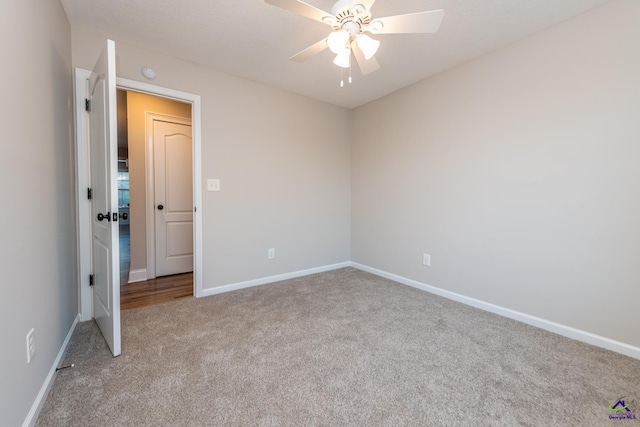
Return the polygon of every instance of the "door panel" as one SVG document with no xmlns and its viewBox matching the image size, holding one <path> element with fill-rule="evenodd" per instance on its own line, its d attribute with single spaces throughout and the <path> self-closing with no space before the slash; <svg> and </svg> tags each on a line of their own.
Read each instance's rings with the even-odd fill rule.
<svg viewBox="0 0 640 427">
<path fill-rule="evenodd" d="M 99 280 L 98 284 L 94 284 L 94 298 L 96 298 L 98 303 L 99 312 L 105 311 L 108 312 L 112 310 L 112 295 L 110 294 L 108 286 L 103 286 L 110 281 L 110 273 L 107 263 L 99 262 L 94 264 L 94 278 L 104 278 L 107 280 Z M 94 239 L 93 253 L 95 257 L 106 259 L 109 257 L 109 248 L 103 241 L 98 238 Z"/>
<path fill-rule="evenodd" d="M 184 273 L 193 271 L 193 232 L 192 145 L 191 126 L 183 124 L 154 120 L 153 132 L 154 148 L 155 214 L 156 236 L 156 276 L 160 276 Z"/>
<path fill-rule="evenodd" d="M 116 107 L 115 43 L 109 39 L 91 74 L 89 82 L 91 105 L 89 116 L 91 163 L 91 183 L 93 191 L 92 208 L 92 258 L 94 279 L 93 298 L 93 316 L 114 356 L 118 356 L 121 351 L 120 322 L 118 228 L 117 217 L 118 208 L 117 179 L 117 142 Z M 104 216 L 100 221 L 99 214 Z"/>
<path fill-rule="evenodd" d="M 164 182 L 166 194 L 166 207 L 168 213 L 191 213 L 193 207 L 192 186 L 192 168 L 190 127 L 183 125 L 175 125 L 170 127 L 180 126 L 182 132 L 189 132 L 189 134 L 184 133 L 168 135 L 160 133 L 164 136 L 165 154 L 165 173 Z M 169 130 L 166 123 L 158 127 L 159 132 L 165 132 Z M 172 129 L 176 131 L 179 129 Z"/>
<path fill-rule="evenodd" d="M 178 257 L 187 255 L 188 256 L 192 255 L 193 245 L 192 237 L 186 239 L 185 236 L 192 236 L 193 223 L 190 221 L 180 222 L 174 221 L 174 222 L 167 224 L 167 256 L 170 258 Z"/>
</svg>

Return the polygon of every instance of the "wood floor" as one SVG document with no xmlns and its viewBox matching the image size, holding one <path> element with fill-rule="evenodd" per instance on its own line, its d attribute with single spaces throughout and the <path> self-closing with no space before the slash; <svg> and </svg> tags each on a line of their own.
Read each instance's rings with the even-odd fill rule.
<svg viewBox="0 0 640 427">
<path fill-rule="evenodd" d="M 119 244 L 120 248 L 120 292 L 121 310 L 125 310 L 173 301 L 177 299 L 189 297 L 193 297 L 193 273 L 188 273 L 170 276 L 166 276 L 141 282 L 128 284 L 130 265 L 130 242 L 129 225 L 124 226 L 120 225 L 120 240 Z"/>
<path fill-rule="evenodd" d="M 177 299 L 189 297 L 193 297 L 193 273 L 188 273 L 172 276 L 166 276 L 141 282 L 133 283 L 121 286 L 121 310 L 125 310 L 173 301 Z"/>
</svg>

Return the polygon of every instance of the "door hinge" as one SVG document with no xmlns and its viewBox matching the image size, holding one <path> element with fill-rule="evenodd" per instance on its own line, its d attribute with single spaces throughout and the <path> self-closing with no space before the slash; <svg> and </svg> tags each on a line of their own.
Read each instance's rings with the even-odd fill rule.
<svg viewBox="0 0 640 427">
<path fill-rule="evenodd" d="M 92 111 L 91 110 L 91 101 L 89 99 L 85 99 L 85 110 L 88 112 Z"/>
<path fill-rule="evenodd" d="M 88 188 L 87 191 L 87 196 L 88 200 L 92 200 L 93 198 L 92 192 L 92 188 Z"/>
<path fill-rule="evenodd" d="M 92 273 L 89 277 L 89 285 L 90 287 L 94 286 L 94 276 Z"/>
</svg>

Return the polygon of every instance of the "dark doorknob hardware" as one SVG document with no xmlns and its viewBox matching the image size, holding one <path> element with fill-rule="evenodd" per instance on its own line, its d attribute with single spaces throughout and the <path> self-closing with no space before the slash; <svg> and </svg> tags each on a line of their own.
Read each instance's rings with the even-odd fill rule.
<svg viewBox="0 0 640 427">
<path fill-rule="evenodd" d="M 128 218 L 128 213 L 126 212 L 124 212 L 119 214 L 120 219 L 125 220 L 129 219 Z"/>
<path fill-rule="evenodd" d="M 163 210 L 164 208 L 165 207 L 161 204 L 157 206 L 158 210 Z"/>
<path fill-rule="evenodd" d="M 98 213 L 97 218 L 97 220 L 101 222 L 102 221 L 106 219 L 107 221 L 111 221 L 111 213 L 109 212 L 105 213 L 107 214 Z"/>
</svg>

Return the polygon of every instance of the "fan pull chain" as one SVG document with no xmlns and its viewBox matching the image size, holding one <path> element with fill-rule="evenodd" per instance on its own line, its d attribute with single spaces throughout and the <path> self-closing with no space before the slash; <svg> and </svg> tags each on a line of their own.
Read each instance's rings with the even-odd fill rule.
<svg viewBox="0 0 640 427">
<path fill-rule="evenodd" d="M 349 71 L 348 82 L 350 85 L 353 81 L 352 76 L 352 63 L 350 60 L 349 67 Z M 343 88 L 344 88 L 345 83 L 344 80 L 344 68 L 340 67 L 341 75 L 340 87 Z"/>
</svg>

